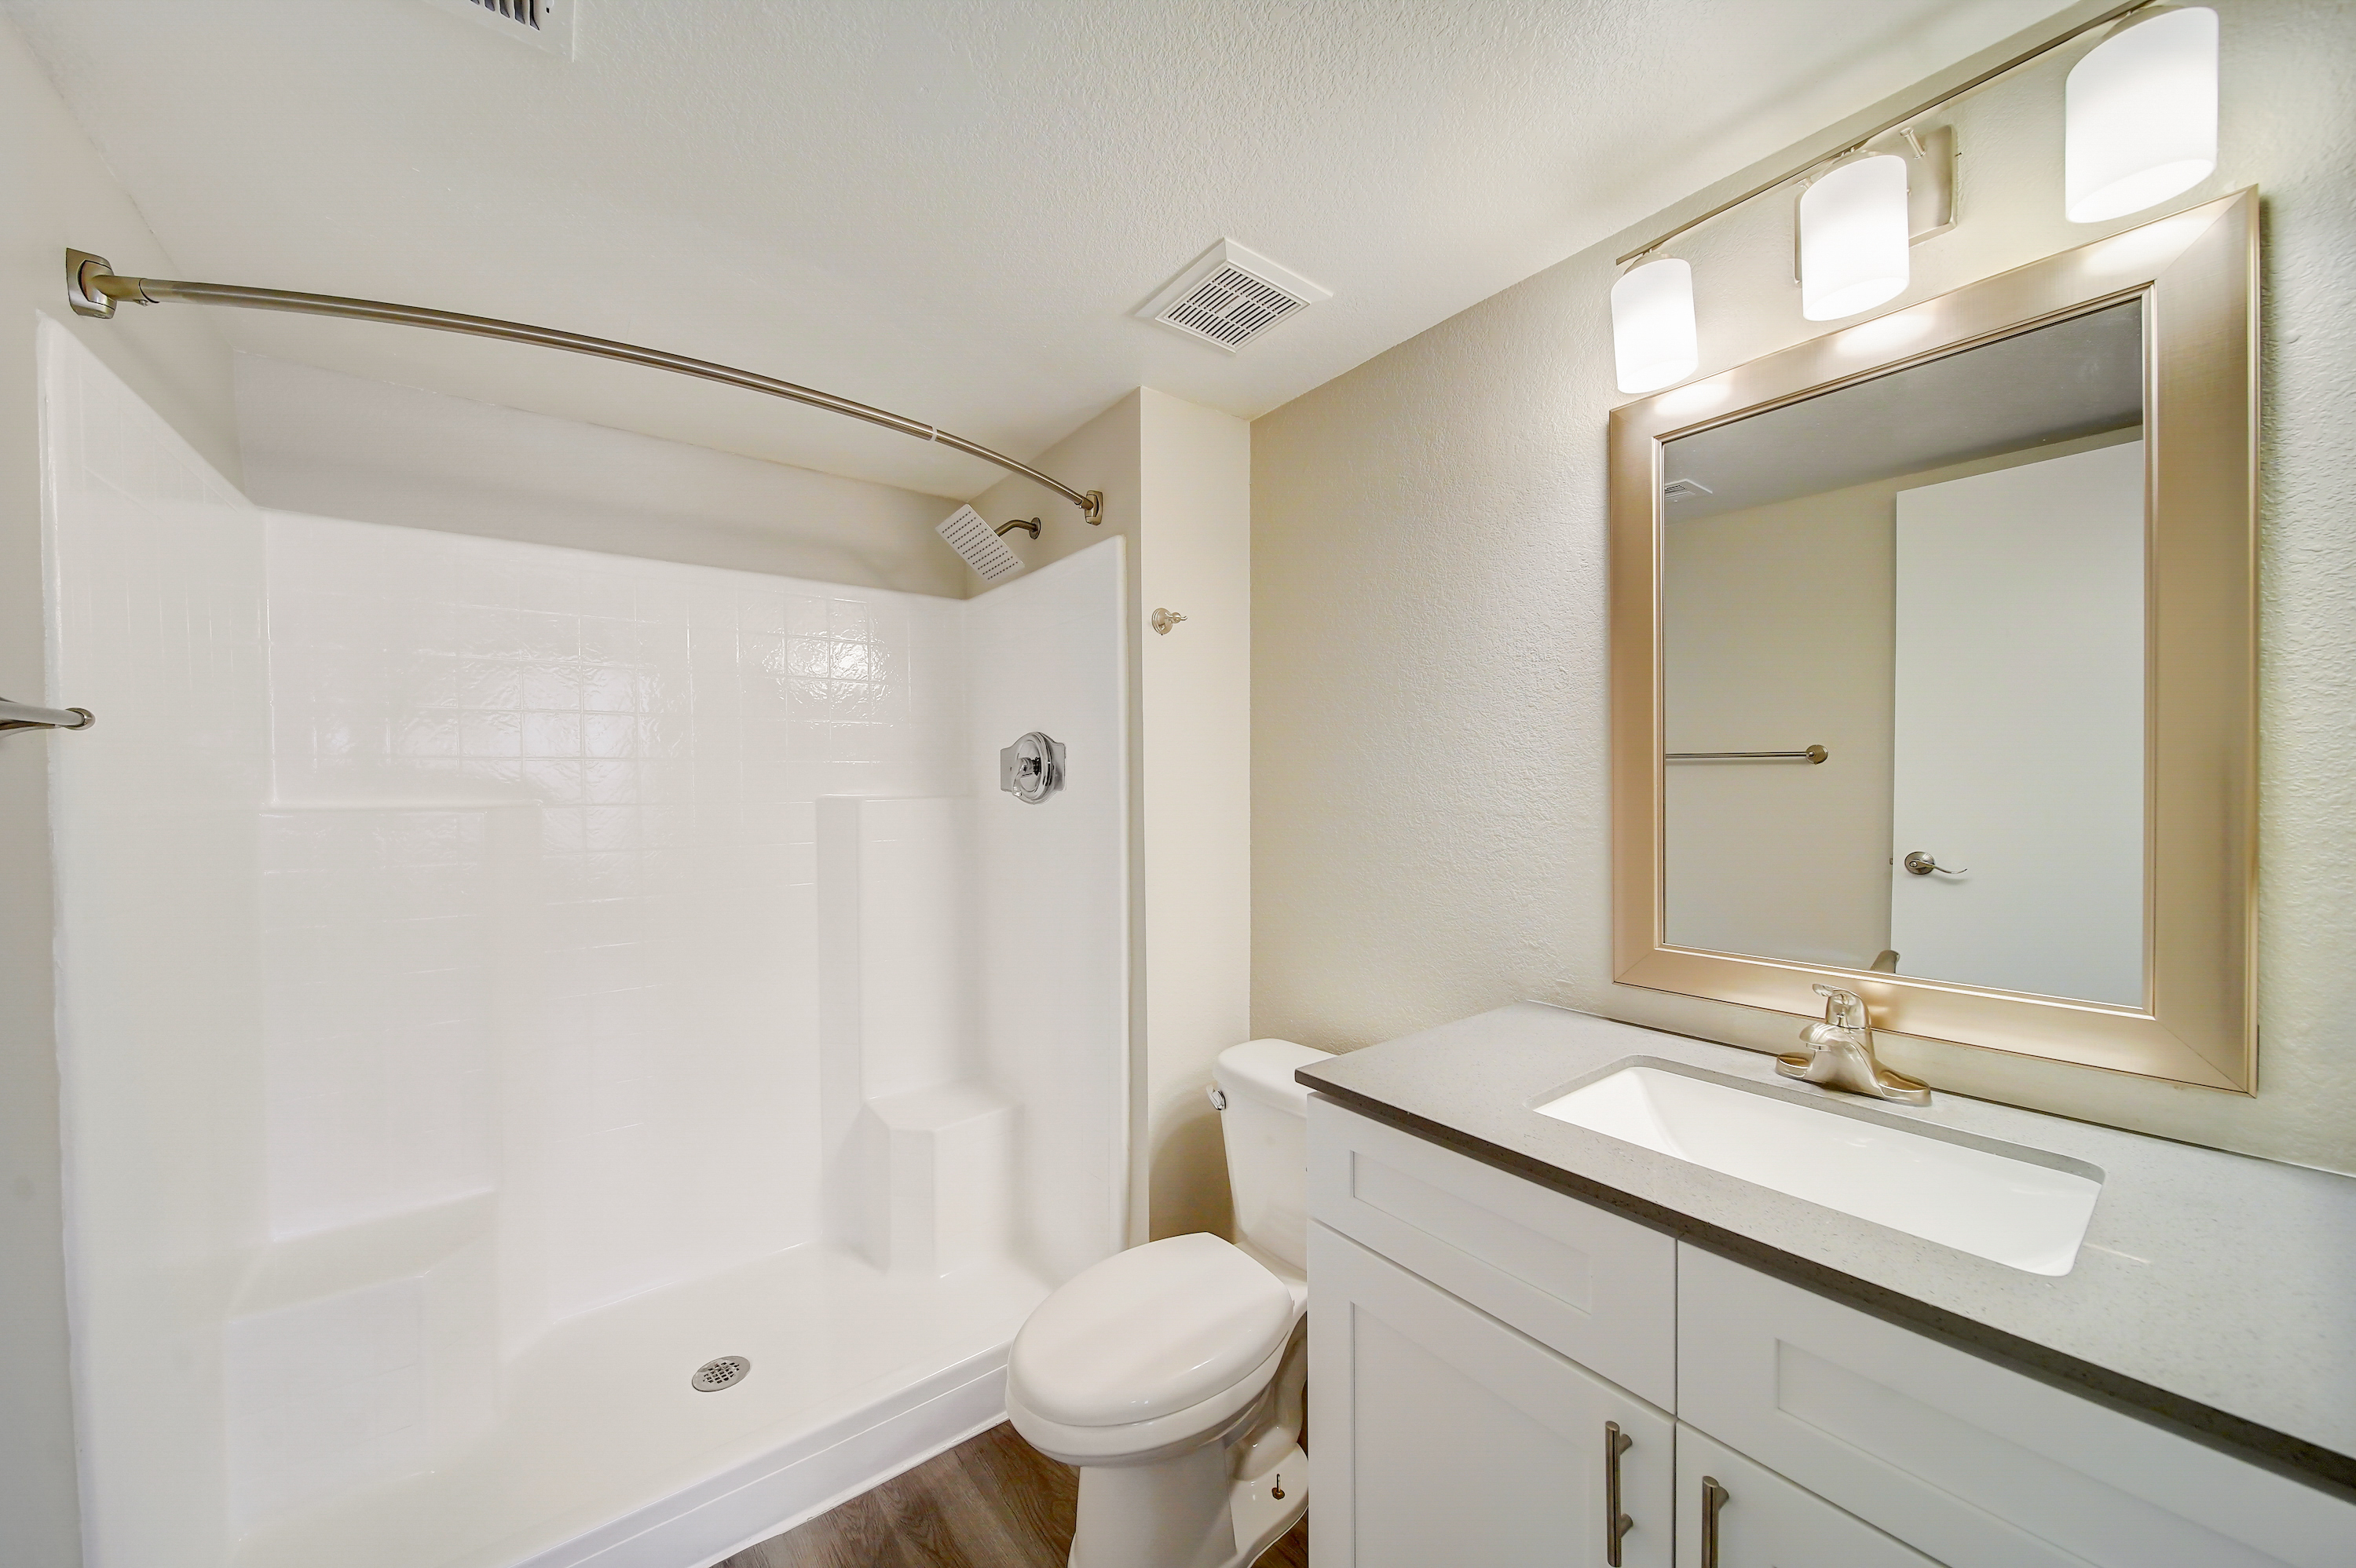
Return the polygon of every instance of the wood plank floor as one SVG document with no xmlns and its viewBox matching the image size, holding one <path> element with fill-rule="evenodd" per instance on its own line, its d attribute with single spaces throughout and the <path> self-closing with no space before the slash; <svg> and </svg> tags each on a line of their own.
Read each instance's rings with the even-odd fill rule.
<svg viewBox="0 0 2356 1568">
<path fill-rule="evenodd" d="M 1065 1568 L 1074 1526 L 1078 1473 L 1041 1456 L 1003 1424 L 796 1529 L 733 1555 L 719 1568 Z M 1259 1559 L 1260 1568 L 1308 1568 L 1307 1525 L 1305 1520 Z"/>
</svg>

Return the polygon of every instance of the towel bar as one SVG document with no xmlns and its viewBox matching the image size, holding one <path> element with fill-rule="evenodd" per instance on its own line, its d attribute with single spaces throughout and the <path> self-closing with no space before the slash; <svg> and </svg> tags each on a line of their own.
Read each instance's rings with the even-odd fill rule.
<svg viewBox="0 0 2356 1568">
<path fill-rule="evenodd" d="M 1669 762 L 1734 760 L 1800 760 L 1814 764 L 1821 763 L 1829 758 L 1829 752 L 1821 745 L 1811 745 L 1804 750 L 1791 751 L 1665 752 L 1663 760 Z"/>
</svg>

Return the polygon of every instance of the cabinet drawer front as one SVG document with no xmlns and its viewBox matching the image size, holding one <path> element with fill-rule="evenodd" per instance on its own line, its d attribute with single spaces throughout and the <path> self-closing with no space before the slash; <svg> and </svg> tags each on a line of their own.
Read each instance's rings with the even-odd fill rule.
<svg viewBox="0 0 2356 1568">
<path fill-rule="evenodd" d="M 1676 1242 L 1663 1232 L 1503 1172 L 1319 1099 L 1310 1105 L 1310 1208 L 1312 1216 L 1664 1409 L 1676 1409 Z"/>
<path fill-rule="evenodd" d="M 1930 1559 L 1680 1422 L 1676 1431 L 1677 1568 L 1940 1568 Z M 1706 1488 L 1714 1483 L 1720 1490 L 1713 1528 L 1705 1521 Z"/>
<path fill-rule="evenodd" d="M 1312 1224 L 1310 1352 L 1312 1553 L 1314 1568 L 1607 1568 L 1611 1428 L 1626 1442 L 1616 1458 L 1619 1511 L 1631 1521 L 1620 1537 L 1621 1568 L 1673 1568 L 1674 1424 L 1667 1415 L 1325 1227 Z"/>
<path fill-rule="evenodd" d="M 1690 1245 L 1680 1246 L 1679 1338 L 1685 1422 L 1954 1568 L 2348 1568 L 2356 1563 L 2356 1505 Z"/>
</svg>

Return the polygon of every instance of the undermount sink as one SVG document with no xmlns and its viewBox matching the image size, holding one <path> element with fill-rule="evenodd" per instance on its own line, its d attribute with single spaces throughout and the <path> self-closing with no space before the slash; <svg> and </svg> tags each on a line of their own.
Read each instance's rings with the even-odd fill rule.
<svg viewBox="0 0 2356 1568">
<path fill-rule="evenodd" d="M 1800 1199 L 2030 1273 L 2061 1276 L 2071 1270 L 2101 1189 L 2102 1171 L 2075 1160 L 1938 1128 L 1902 1126 L 1884 1113 L 1807 1104 L 1780 1091 L 1675 1066 L 1637 1061 L 1536 1107 L 1539 1114 Z"/>
</svg>

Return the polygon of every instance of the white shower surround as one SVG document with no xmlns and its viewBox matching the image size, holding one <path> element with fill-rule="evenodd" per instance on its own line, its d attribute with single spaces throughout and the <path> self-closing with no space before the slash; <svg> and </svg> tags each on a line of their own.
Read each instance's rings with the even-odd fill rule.
<svg viewBox="0 0 2356 1568">
<path fill-rule="evenodd" d="M 710 1560 L 998 1417 L 1004 1345 L 1044 1291 L 1119 1244 L 1127 1092 L 1120 542 L 1108 542 L 968 603 L 254 509 L 67 334 L 44 325 L 54 692 L 98 710 L 101 725 L 54 751 L 70 1226 L 86 1540 L 93 1565 L 661 1566 Z M 1070 746 L 1071 784 L 1043 808 L 997 793 L 995 748 L 1036 727 Z M 742 1387 L 699 1395 L 688 1373 L 722 1353 L 752 1358 Z"/>
</svg>

